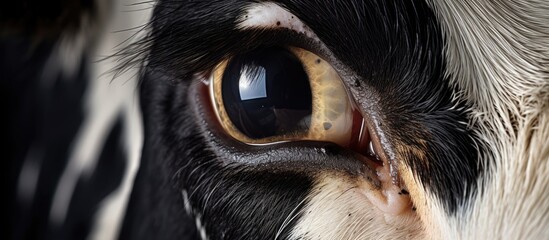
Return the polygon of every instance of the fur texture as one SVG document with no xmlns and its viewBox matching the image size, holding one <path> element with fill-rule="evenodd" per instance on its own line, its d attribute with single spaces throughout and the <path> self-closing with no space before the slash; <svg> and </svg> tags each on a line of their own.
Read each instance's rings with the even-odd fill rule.
<svg viewBox="0 0 549 240">
<path fill-rule="evenodd" d="M 2 81 L 2 103 L 16 99 L 16 105 L 6 107 L 10 121 L 4 125 L 14 144 L 7 152 L 10 164 L 7 176 L 12 196 L 7 233 L 9 239 L 30 238 L 67 239 L 88 237 L 94 239 L 413 239 L 546 239 L 549 235 L 549 12 L 549 2 L 541 0 L 487 1 L 453 1 L 447 0 L 403 1 L 381 0 L 360 1 L 280 0 L 269 1 L 235 0 L 183 1 L 161 0 L 131 4 L 99 0 L 68 4 L 61 0 L 51 4 L 56 10 L 26 9 L 36 18 L 24 18 L 30 14 L 2 14 L 0 47 L 3 51 L 0 68 L 12 80 Z M 251 146 L 232 139 L 217 122 L 206 85 L 216 64 L 235 55 L 271 46 L 302 48 L 314 53 L 334 67 L 379 140 L 391 169 L 388 175 L 412 203 L 399 215 L 386 214 L 369 196 L 370 192 L 384 191 L 379 174 L 361 161 L 355 152 L 332 143 L 304 141 L 287 142 L 274 145 Z M 53 17 L 45 13 L 60 13 L 64 17 Z"/>
<path fill-rule="evenodd" d="M 488 148 L 482 159 L 483 163 L 492 166 L 486 178 L 482 179 L 482 188 L 474 200 L 454 219 L 442 231 L 450 237 L 479 238 L 504 238 L 516 239 L 520 238 L 537 239 L 549 236 L 547 227 L 549 203 L 543 196 L 549 192 L 549 141 L 548 129 L 549 103 L 549 54 L 548 4 L 544 1 L 472 2 L 432 1 L 431 5 L 441 20 L 446 39 L 446 49 L 445 53 L 448 64 L 447 75 L 451 76 L 452 82 L 461 90 L 455 95 L 470 102 L 472 112 L 469 122 L 478 126 L 474 129 L 482 139 L 482 144 Z"/>
</svg>

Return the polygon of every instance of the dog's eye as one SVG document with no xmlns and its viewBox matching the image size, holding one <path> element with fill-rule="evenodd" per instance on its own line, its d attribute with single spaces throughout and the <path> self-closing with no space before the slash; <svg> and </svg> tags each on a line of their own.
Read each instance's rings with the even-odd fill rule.
<svg viewBox="0 0 549 240">
<path fill-rule="evenodd" d="M 288 48 L 274 47 L 254 51 L 236 56 L 217 65 L 213 72 L 211 82 L 214 107 L 218 118 L 224 130 L 231 136 L 238 140 L 248 144 L 261 144 L 297 140 L 313 140 L 333 142 L 342 145 L 346 145 L 351 141 L 353 124 L 353 105 L 339 76 L 330 64 L 311 52 L 297 48 Z"/>
</svg>

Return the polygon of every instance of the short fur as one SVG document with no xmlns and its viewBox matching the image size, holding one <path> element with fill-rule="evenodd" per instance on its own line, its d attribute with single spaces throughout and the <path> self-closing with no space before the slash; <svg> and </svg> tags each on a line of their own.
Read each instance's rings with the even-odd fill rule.
<svg viewBox="0 0 549 240">
<path fill-rule="evenodd" d="M 0 65 L 14 82 L 7 81 L 5 101 L 16 99 L 22 112 L 7 107 L 11 121 L 5 126 L 17 145 L 9 152 L 12 201 L 10 238 L 75 238 L 172 239 L 367 239 L 375 238 L 454 239 L 546 239 L 549 235 L 549 26 L 549 2 L 541 0 L 492 1 L 398 0 L 301 1 L 289 0 L 261 1 L 220 0 L 188 1 L 161 0 L 134 4 L 152 12 L 151 18 L 135 29 L 140 35 L 114 41 L 106 27 L 135 18 L 106 15 L 107 1 L 87 1 L 69 6 L 58 0 L 56 12 L 74 11 L 57 26 L 47 24 L 48 34 L 36 34 L 35 20 L 7 14 L 0 24 L 18 22 L 2 33 L 1 48 L 6 50 Z M 233 55 L 271 46 L 298 46 L 319 55 L 336 69 L 359 109 L 367 114 L 398 177 L 394 181 L 413 202 L 406 213 L 397 216 L 385 214 L 365 197 L 363 192 L 375 190 L 377 176 L 349 150 L 330 143 L 304 141 L 254 147 L 234 140 L 218 125 L 204 84 L 215 65 Z M 110 68 L 117 81 L 139 80 L 139 85 L 126 88 L 111 87 L 102 74 Z M 88 60 L 98 53 L 113 55 L 98 64 Z M 44 75 L 25 71 L 26 64 L 44 70 Z M 19 130 L 30 124 L 41 131 Z M 21 51 L 29 51 L 29 59 L 22 58 Z M 33 39 L 23 44 L 16 39 Z M 84 26 L 95 26 L 88 33 Z M 141 112 L 136 111 L 138 96 Z M 38 21 L 48 15 L 38 14 Z"/>
</svg>

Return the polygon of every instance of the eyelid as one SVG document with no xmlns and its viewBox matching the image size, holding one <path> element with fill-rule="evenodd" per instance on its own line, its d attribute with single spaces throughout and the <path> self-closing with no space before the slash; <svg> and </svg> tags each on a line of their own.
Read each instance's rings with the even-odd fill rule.
<svg viewBox="0 0 549 240">
<path fill-rule="evenodd" d="M 239 31 L 237 35 L 239 37 L 237 41 L 238 45 L 229 47 L 227 54 L 224 59 L 218 59 L 219 61 L 228 60 L 234 56 L 244 52 L 249 52 L 258 49 L 276 46 L 287 48 L 299 48 L 310 52 L 324 59 L 333 59 L 331 51 L 319 40 L 297 31 L 285 28 L 247 28 Z"/>
</svg>

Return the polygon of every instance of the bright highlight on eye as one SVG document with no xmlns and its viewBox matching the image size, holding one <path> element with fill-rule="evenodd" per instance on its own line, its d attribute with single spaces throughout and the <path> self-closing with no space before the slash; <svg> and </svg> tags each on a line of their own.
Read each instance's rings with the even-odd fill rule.
<svg viewBox="0 0 549 240">
<path fill-rule="evenodd" d="M 217 65 L 213 72 L 211 82 L 211 94 L 217 117 L 227 134 L 242 142 L 249 144 L 266 144 L 284 141 L 311 140 L 332 142 L 344 146 L 351 144 L 353 136 L 353 105 L 337 72 L 325 61 L 311 52 L 298 48 L 289 48 L 273 47 L 258 50 L 235 56 Z"/>
</svg>

